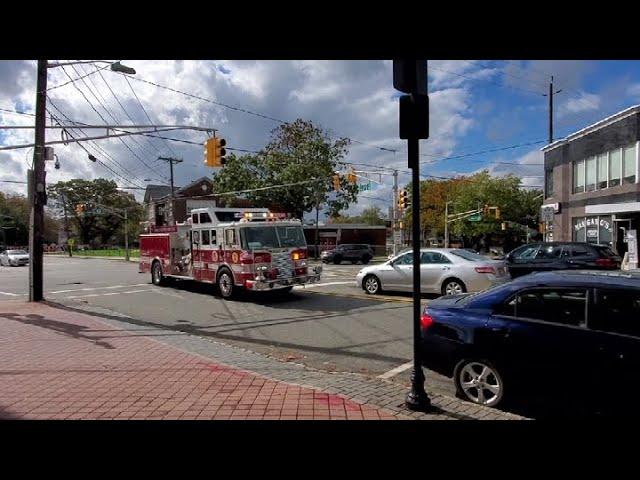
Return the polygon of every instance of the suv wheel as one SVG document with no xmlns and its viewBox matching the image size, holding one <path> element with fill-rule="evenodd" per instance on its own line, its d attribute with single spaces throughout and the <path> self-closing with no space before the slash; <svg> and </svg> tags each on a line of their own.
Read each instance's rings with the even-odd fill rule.
<svg viewBox="0 0 640 480">
<path fill-rule="evenodd" d="M 333 263 L 337 265 L 341 264 L 342 260 L 343 259 L 339 256 L 335 256 L 333 260 Z"/>
</svg>

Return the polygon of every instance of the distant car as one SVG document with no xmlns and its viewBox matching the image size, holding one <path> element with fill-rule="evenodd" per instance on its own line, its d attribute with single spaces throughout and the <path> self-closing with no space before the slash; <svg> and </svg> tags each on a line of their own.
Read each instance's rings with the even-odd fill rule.
<svg viewBox="0 0 640 480">
<path fill-rule="evenodd" d="M 374 252 L 370 245 L 362 244 L 341 244 L 332 250 L 326 250 L 321 253 L 321 261 L 325 263 L 333 262 L 335 264 L 339 264 L 345 261 L 349 261 L 354 264 L 360 262 L 367 264 L 374 257 Z"/>
<path fill-rule="evenodd" d="M 461 249 L 441 249 L 421 248 L 421 292 L 448 295 L 479 291 L 487 288 L 497 283 L 508 281 L 509 279 L 504 261 L 498 261 Z M 377 294 L 384 290 L 393 291 L 413 291 L 413 251 L 404 252 L 392 259 L 382 264 L 363 268 L 356 276 L 356 286 L 364 289 L 367 294 Z"/>
<path fill-rule="evenodd" d="M 29 262 L 29 254 L 24 250 L 11 249 L 0 252 L 0 265 L 7 266 L 18 266 L 27 265 Z"/>
<path fill-rule="evenodd" d="M 542 243 L 533 243 L 524 245 L 508 253 L 505 258 L 512 278 L 539 271 L 587 269 L 602 270 L 620 270 L 621 258 L 613 252 L 609 246 L 577 242 L 544 242 Z"/>
<path fill-rule="evenodd" d="M 624 272 L 607 272 L 587 270 L 534 273 L 477 294 L 460 295 L 435 299 L 424 309 L 421 319 L 422 345 L 422 360 L 425 367 L 444 375 L 453 378 L 458 396 L 477 404 L 496 407 L 510 397 L 527 399 L 542 398 L 554 401 L 576 399 L 582 402 L 593 400 L 597 407 L 605 407 L 607 401 L 614 405 L 623 400 L 636 403 L 640 389 L 640 275 Z"/>
</svg>

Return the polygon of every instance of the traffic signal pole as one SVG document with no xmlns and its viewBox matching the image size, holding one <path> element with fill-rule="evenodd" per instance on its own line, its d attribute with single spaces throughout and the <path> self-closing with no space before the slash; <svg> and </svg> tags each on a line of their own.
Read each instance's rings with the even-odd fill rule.
<svg viewBox="0 0 640 480">
<path fill-rule="evenodd" d="M 394 201 L 392 205 L 392 222 L 393 230 L 392 228 L 393 242 L 393 256 L 395 257 L 397 253 L 397 248 L 396 233 L 398 230 L 398 226 L 397 224 L 399 215 L 398 214 L 398 208 L 397 204 L 398 200 L 398 170 L 394 168 L 393 173 L 393 195 Z"/>
</svg>

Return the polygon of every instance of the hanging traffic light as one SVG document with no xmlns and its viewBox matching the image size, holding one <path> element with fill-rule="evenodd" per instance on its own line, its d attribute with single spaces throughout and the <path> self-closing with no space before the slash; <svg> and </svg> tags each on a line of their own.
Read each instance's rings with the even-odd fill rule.
<svg viewBox="0 0 640 480">
<path fill-rule="evenodd" d="M 401 210 L 402 210 L 406 209 L 409 205 L 408 195 L 408 191 L 406 190 L 402 190 L 399 192 L 398 205 Z"/>
<path fill-rule="evenodd" d="M 352 168 L 351 170 L 347 175 L 347 181 L 352 184 L 358 183 L 357 182 L 357 175 L 356 175 L 354 170 Z"/>
<path fill-rule="evenodd" d="M 333 186 L 335 191 L 336 191 L 340 190 L 341 186 L 340 177 L 337 173 L 333 175 Z"/>
<path fill-rule="evenodd" d="M 224 166 L 226 162 L 226 149 L 224 148 L 226 145 L 226 140 L 221 138 L 214 137 L 207 139 L 205 145 L 204 156 L 204 163 L 206 166 L 215 168 Z"/>
<path fill-rule="evenodd" d="M 83 204 L 77 204 L 75 210 L 78 215 L 80 215 L 84 212 L 85 208 L 85 205 Z"/>
</svg>

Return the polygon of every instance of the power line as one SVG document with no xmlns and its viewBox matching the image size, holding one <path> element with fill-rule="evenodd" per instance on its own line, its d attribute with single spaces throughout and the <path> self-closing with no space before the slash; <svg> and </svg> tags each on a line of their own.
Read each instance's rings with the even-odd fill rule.
<svg viewBox="0 0 640 480">
<path fill-rule="evenodd" d="M 442 161 L 479 155 L 487 153 L 491 153 L 528 146 L 544 143 L 548 143 L 545 139 L 531 142 L 516 144 L 502 147 L 463 154 L 451 156 L 443 158 L 436 160 L 421 162 L 423 164 L 431 164 Z"/>
<path fill-rule="evenodd" d="M 98 70 L 89 73 L 89 74 L 73 79 L 70 80 L 62 84 L 56 85 L 52 87 L 47 88 L 47 92 L 64 86 L 94 74 L 98 71 L 106 69 L 110 67 L 110 65 L 108 65 L 104 67 L 99 67 Z"/>
<path fill-rule="evenodd" d="M 104 117 L 95 107 L 91 101 L 87 97 L 83 91 L 74 83 L 72 84 L 75 88 L 82 96 L 89 105 L 98 115 L 106 125 L 108 123 Z M 139 160 L 152 172 L 162 177 L 164 176 L 156 171 L 140 158 L 121 137 L 118 137 L 118 140 Z M 66 70 L 64 66 L 60 66 L 64 72 L 70 79 L 72 78 Z M 91 91 L 84 80 L 82 80 L 85 85 Z"/>
</svg>

